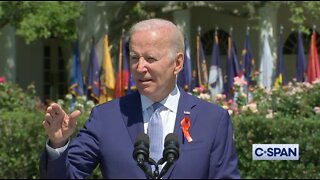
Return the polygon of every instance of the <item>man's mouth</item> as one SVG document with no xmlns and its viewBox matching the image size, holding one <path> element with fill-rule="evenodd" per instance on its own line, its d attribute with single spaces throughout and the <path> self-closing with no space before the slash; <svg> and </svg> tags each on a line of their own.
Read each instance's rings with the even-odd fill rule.
<svg viewBox="0 0 320 180">
<path fill-rule="evenodd" d="M 143 82 L 149 82 L 153 80 L 151 79 L 141 79 L 138 81 Z"/>
</svg>

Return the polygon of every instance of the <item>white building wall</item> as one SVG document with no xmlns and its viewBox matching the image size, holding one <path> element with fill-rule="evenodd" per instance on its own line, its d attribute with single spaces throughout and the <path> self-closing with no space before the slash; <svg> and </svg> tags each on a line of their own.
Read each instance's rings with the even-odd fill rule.
<svg viewBox="0 0 320 180">
<path fill-rule="evenodd" d="M 4 76 L 8 82 L 9 81 L 15 82 L 16 76 L 16 47 L 15 36 L 15 32 L 14 28 L 8 25 L 7 24 L 0 32 L 0 50 L 1 48 L 0 57 L 0 76 Z"/>
</svg>

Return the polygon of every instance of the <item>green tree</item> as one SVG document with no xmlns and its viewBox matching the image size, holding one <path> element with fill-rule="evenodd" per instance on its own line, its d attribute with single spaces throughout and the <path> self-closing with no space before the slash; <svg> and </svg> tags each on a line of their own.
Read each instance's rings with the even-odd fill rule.
<svg viewBox="0 0 320 180">
<path fill-rule="evenodd" d="M 68 40 L 72 40 L 76 39 L 77 35 L 77 28 L 76 23 L 83 13 L 84 9 L 80 2 L 59 2 L 55 1 L 49 2 L 37 2 L 15 1 L 5 2 L 0 2 L 0 30 L 4 27 L 9 24 L 16 28 L 16 34 L 24 38 L 28 44 L 29 43 L 37 39 L 58 38 Z"/>
</svg>

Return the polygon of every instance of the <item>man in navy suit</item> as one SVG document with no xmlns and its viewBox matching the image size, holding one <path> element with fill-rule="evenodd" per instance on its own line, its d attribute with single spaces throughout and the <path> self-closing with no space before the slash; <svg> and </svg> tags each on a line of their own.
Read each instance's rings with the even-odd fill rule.
<svg viewBox="0 0 320 180">
<path fill-rule="evenodd" d="M 149 124 L 152 114 L 148 109 L 155 102 L 162 103 L 158 112 L 163 126 L 163 138 L 170 133 L 175 133 L 178 137 L 180 145 L 180 156 L 169 169 L 163 178 L 199 178 L 203 179 L 212 178 L 241 178 L 237 165 L 237 158 L 233 142 L 232 122 L 226 110 L 218 106 L 199 99 L 185 92 L 176 85 L 177 76 L 183 66 L 184 48 L 184 42 L 182 32 L 170 21 L 159 19 L 148 19 L 135 24 L 130 31 L 130 66 L 138 91 L 134 93 L 97 106 L 93 108 L 89 118 L 77 136 L 70 141 L 70 137 L 73 133 L 76 125 L 76 119 L 80 112 L 76 111 L 68 115 L 55 103 L 48 107 L 43 124 L 48 137 L 46 147 L 40 159 L 40 178 L 84 178 L 91 174 L 99 163 L 103 178 L 147 178 L 132 156 L 136 137 L 141 133 L 147 133 Z"/>
</svg>

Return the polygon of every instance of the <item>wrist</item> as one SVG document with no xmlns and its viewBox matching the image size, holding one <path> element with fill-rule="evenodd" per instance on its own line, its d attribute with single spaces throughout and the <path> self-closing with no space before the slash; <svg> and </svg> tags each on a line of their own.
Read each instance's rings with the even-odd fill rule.
<svg viewBox="0 0 320 180">
<path fill-rule="evenodd" d="M 48 145 L 53 148 L 55 149 L 60 148 L 66 145 L 67 144 L 67 140 L 66 140 L 59 142 L 54 142 L 50 140 L 49 139 Z"/>
</svg>

